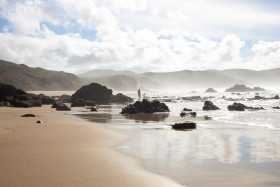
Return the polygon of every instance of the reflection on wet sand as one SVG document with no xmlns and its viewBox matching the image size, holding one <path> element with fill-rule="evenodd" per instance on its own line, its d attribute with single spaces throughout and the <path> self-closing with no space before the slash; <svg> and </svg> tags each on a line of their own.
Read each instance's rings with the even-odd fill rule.
<svg viewBox="0 0 280 187">
<path fill-rule="evenodd" d="M 123 115 L 126 119 L 135 120 L 136 123 L 143 122 L 141 123 L 145 123 L 151 121 L 157 121 L 155 122 L 164 121 L 169 115 L 169 113 L 158 113 L 150 114 L 140 113 L 138 114 L 125 114 Z"/>
<path fill-rule="evenodd" d="M 100 123 L 110 123 L 112 120 L 112 114 L 110 113 L 103 113 L 93 112 L 95 113 L 79 114 L 74 114 L 77 116 L 87 120 L 91 122 Z"/>
</svg>

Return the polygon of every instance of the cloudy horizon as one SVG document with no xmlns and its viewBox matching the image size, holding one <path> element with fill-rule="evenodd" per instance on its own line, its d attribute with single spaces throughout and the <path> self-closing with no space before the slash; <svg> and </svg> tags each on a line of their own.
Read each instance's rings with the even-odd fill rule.
<svg viewBox="0 0 280 187">
<path fill-rule="evenodd" d="M 175 0 L 171 1 L 155 0 L 132 0 L 128 1 L 122 0 L 82 0 L 78 1 L 72 0 L 0 0 L 0 59 L 30 66 L 69 72 L 78 74 L 94 69 L 130 70 L 138 73 L 150 71 L 163 72 L 185 70 L 227 69 L 236 68 L 259 70 L 276 68 L 280 68 L 280 2 L 273 0 L 269 1 L 261 0 L 238 1 L 229 0 L 225 1 L 219 0 Z"/>
</svg>

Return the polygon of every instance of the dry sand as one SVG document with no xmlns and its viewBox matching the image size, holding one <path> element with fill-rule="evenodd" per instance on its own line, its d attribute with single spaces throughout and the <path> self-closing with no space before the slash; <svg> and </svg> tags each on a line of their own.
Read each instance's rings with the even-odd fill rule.
<svg viewBox="0 0 280 187">
<path fill-rule="evenodd" d="M 113 147 L 126 139 L 125 135 L 110 131 L 98 125 L 81 120 L 52 109 L 50 105 L 36 108 L 12 108 L 4 107 L 0 108 L 0 186 L 6 187 L 13 186 L 49 186 L 53 187 L 57 186 L 61 187 L 66 186 L 138 186 L 177 186 L 178 184 L 164 177 L 146 171 L 141 167 L 137 161 L 113 149 Z M 19 116 L 27 113 L 32 113 L 40 116 L 35 118 L 24 118 Z M 43 121 L 43 124 L 36 124 L 37 119 Z"/>
</svg>

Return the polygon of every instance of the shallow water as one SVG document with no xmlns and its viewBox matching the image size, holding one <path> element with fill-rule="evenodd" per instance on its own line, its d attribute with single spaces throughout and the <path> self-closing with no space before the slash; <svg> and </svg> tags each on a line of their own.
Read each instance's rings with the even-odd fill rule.
<svg viewBox="0 0 280 187">
<path fill-rule="evenodd" d="M 168 177 L 186 186 L 206 186 L 210 184 L 214 186 L 261 186 L 275 186 L 280 185 L 280 110 L 272 109 L 272 106 L 280 106 L 279 100 L 249 101 L 237 101 L 249 106 L 258 107 L 263 107 L 267 110 L 238 112 L 234 111 L 228 111 L 226 107 L 234 101 L 227 101 L 221 98 L 223 96 L 242 99 L 254 97 L 254 93 L 244 93 L 241 95 L 233 95 L 229 93 L 217 93 L 213 94 L 197 93 L 174 93 L 165 93 L 165 97 L 174 99 L 174 102 L 165 103 L 169 106 L 171 113 L 143 114 L 123 115 L 119 114 L 123 105 L 100 106 L 100 110 L 96 112 L 81 111 L 74 114 L 95 123 L 100 123 L 110 129 L 120 131 L 129 135 L 130 139 L 116 148 L 127 154 L 140 160 L 143 166 L 148 170 Z M 190 101 L 176 100 L 181 96 L 191 96 L 198 95 L 202 97 L 215 96 L 209 100 L 222 109 L 217 111 L 202 111 L 203 101 Z M 178 131 L 171 129 L 170 125 L 176 122 L 181 122 L 187 120 L 195 121 L 197 124 L 197 129 L 189 131 Z M 198 113 L 198 117 L 194 118 L 188 117 L 183 118 L 179 116 L 180 111 L 185 107 L 190 108 Z M 280 93 L 272 92 L 263 92 L 259 95 L 269 97 Z M 149 94 L 160 99 L 165 98 L 157 93 Z M 204 115 L 211 116 L 213 120 L 204 120 Z"/>
</svg>

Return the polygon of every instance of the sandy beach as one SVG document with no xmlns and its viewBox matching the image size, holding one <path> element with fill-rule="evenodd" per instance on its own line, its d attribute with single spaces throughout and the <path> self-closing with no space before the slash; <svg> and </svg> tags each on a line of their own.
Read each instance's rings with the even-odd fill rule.
<svg viewBox="0 0 280 187">
<path fill-rule="evenodd" d="M 143 169 L 137 161 L 113 149 L 114 146 L 124 141 L 127 137 L 117 132 L 110 131 L 98 125 L 78 119 L 52 109 L 50 105 L 44 105 L 43 107 L 23 108 L 1 107 L 0 112 L 1 123 L 0 124 L 0 185 L 5 187 L 14 186 L 85 186 L 178 186 L 178 184 L 169 179 L 149 172 Z M 32 113 L 39 117 L 34 118 L 24 118 L 20 115 Z M 43 121 L 43 124 L 36 124 L 37 119 Z"/>
</svg>

